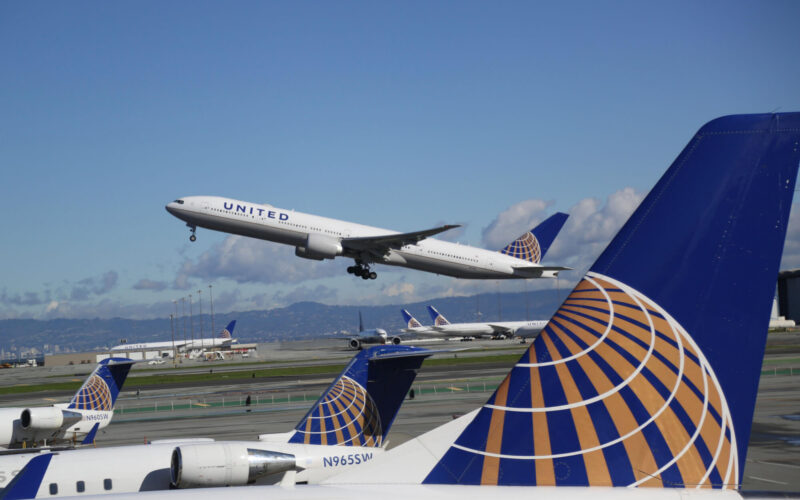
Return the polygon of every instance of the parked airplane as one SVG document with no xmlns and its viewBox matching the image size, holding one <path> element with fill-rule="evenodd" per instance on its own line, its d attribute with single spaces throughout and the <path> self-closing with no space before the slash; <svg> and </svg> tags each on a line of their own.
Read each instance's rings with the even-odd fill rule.
<svg viewBox="0 0 800 500">
<path fill-rule="evenodd" d="M 180 340 L 160 342 L 138 343 L 127 343 L 118 345 L 111 348 L 111 351 L 130 351 L 155 350 L 172 351 L 173 347 L 179 352 L 184 352 L 196 349 L 219 347 L 238 342 L 231 337 L 236 324 L 236 320 L 232 320 L 223 330 L 217 338 L 212 338 L 188 340 Z"/>
<path fill-rule="evenodd" d="M 357 350 L 362 349 L 362 345 L 367 344 L 385 344 L 390 343 L 396 345 L 400 344 L 402 340 L 399 336 L 393 336 L 390 338 L 385 330 L 380 328 L 370 329 L 365 330 L 363 326 L 363 321 L 361 312 L 359 310 L 359 330 L 357 335 L 350 338 L 347 345 L 352 349 Z"/>
<path fill-rule="evenodd" d="M 44 464 L 41 478 L 25 478 L 27 495 L 14 498 L 31 498 L 145 491 L 204 486 L 223 486 L 274 483 L 287 471 L 298 481 L 315 483 L 335 473 L 367 463 L 383 453 L 387 435 L 398 411 L 424 359 L 436 352 L 415 346 L 373 346 L 357 354 L 300 421 L 291 432 L 260 435 L 258 441 L 215 442 L 209 439 L 163 440 L 144 445 L 82 449 L 40 454 L 32 464 Z M 0 487 L 4 487 L 31 456 L 0 456 Z"/>
<path fill-rule="evenodd" d="M 364 279 L 376 279 L 377 273 L 371 270 L 371 265 L 377 263 L 404 267 L 461 278 L 484 279 L 522 279 L 555 277 L 559 271 L 570 269 L 558 266 L 543 266 L 539 263 L 566 220 L 568 214 L 556 213 L 529 232 L 525 233 L 498 252 L 438 240 L 429 237 L 459 226 L 449 225 L 408 233 L 402 233 L 278 208 L 268 205 L 210 196 L 191 196 L 177 199 L 167 204 L 166 211 L 185 222 L 191 231 L 190 241 L 195 241 L 197 227 L 246 236 L 296 246 L 296 256 L 314 260 L 333 259 L 338 256 L 355 259 L 355 265 L 347 268 L 348 272 Z"/>
<path fill-rule="evenodd" d="M 500 498 L 511 500 L 532 498 L 563 499 L 772 498 L 772 493 L 736 492 L 742 482 L 774 287 L 786 234 L 800 158 L 800 113 L 723 116 L 704 125 L 657 183 L 483 407 L 397 447 L 358 469 L 333 476 L 322 485 L 293 488 L 263 487 L 225 490 L 230 497 L 283 499 L 320 498 L 356 500 Z M 215 498 L 213 490 L 191 492 L 193 499 Z M 164 494 L 144 498 L 183 498 Z"/>
<path fill-rule="evenodd" d="M 40 444 L 51 445 L 73 442 L 82 439 L 92 443 L 96 432 L 109 424 L 113 416 L 113 410 L 116 399 L 125 381 L 133 362 L 123 358 L 110 358 L 100 362 L 69 403 L 52 405 L 47 407 L 13 408 L 0 408 L 0 447 L 10 449 L 35 446 Z"/>
<path fill-rule="evenodd" d="M 493 322 L 451 323 L 432 306 L 426 306 L 433 321 L 433 326 L 425 327 L 406 310 L 402 308 L 401 313 L 409 326 L 402 331 L 415 333 L 421 336 L 437 337 L 441 338 L 458 337 L 468 338 L 475 337 L 509 337 L 518 336 L 524 338 L 532 338 L 539 334 L 548 322 L 545 320 Z"/>
</svg>

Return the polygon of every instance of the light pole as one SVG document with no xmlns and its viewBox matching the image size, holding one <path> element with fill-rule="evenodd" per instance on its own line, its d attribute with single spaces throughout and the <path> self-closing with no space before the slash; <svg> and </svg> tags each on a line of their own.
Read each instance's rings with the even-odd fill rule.
<svg viewBox="0 0 800 500">
<path fill-rule="evenodd" d="M 193 321 L 192 299 L 192 294 L 189 294 L 188 297 L 189 299 L 190 313 L 189 317 L 190 327 L 191 343 L 193 349 L 194 347 L 194 342 Z"/>
<path fill-rule="evenodd" d="M 210 304 L 211 310 L 211 319 L 212 327 L 211 336 L 213 337 L 216 333 L 214 321 L 213 299 L 212 290 L 212 285 L 210 284 L 208 285 L 209 289 Z"/>
<path fill-rule="evenodd" d="M 175 348 L 174 331 L 174 320 L 173 322 L 174 317 L 171 313 L 170 315 L 171 334 L 172 340 L 173 354 L 172 358 L 173 362 L 173 367 L 177 366 L 176 365 L 176 352 Z"/>
<path fill-rule="evenodd" d="M 198 296 L 199 313 L 200 325 L 201 347 L 202 349 L 204 346 L 203 323 L 202 306 L 201 296 L 202 290 L 197 290 Z"/>
</svg>

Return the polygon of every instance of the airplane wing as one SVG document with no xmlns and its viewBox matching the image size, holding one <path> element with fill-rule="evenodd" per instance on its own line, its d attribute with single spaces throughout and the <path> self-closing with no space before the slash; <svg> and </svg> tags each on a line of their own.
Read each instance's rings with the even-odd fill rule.
<svg viewBox="0 0 800 500">
<path fill-rule="evenodd" d="M 426 238 L 454 228 L 460 227 L 460 225 L 446 225 L 438 227 L 420 231 L 405 233 L 398 233 L 385 235 L 364 237 L 345 238 L 341 240 L 341 245 L 345 248 L 350 250 L 371 252 L 377 255 L 385 255 L 390 249 L 399 248 L 405 245 L 417 243 Z"/>
<path fill-rule="evenodd" d="M 567 271 L 572 270 L 572 268 L 560 266 L 533 266 L 522 265 L 518 266 L 512 266 L 513 270 L 520 275 L 534 277 L 554 277 L 561 271 Z"/>
<path fill-rule="evenodd" d="M 500 325 L 490 324 L 487 325 L 495 332 L 493 333 L 510 333 L 514 330 L 513 329 Z"/>
</svg>

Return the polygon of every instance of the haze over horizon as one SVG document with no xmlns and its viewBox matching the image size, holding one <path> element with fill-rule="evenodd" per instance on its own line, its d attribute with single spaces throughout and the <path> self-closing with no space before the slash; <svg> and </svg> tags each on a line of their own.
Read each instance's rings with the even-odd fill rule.
<svg viewBox="0 0 800 500">
<path fill-rule="evenodd" d="M 523 2 L 286 3 L 144 2 L 121 4 L 85 1 L 47 4 L 8 2 L 0 3 L 0 131 L 5 140 L 0 152 L 2 212 L 0 318 L 164 318 L 174 311 L 174 301 L 200 290 L 205 309 L 209 284 L 213 284 L 215 312 L 266 310 L 306 300 L 339 305 L 408 303 L 438 297 L 570 287 L 578 279 L 700 126 L 717 116 L 735 113 L 800 110 L 800 67 L 795 54 L 799 2 L 572 2 L 552 5 Z M 543 262 L 574 267 L 563 279 L 501 282 L 462 280 L 378 265 L 379 279 L 367 283 L 345 273 L 349 260 L 315 262 L 296 258 L 291 247 L 198 229 L 198 241 L 190 244 L 188 228 L 164 211 L 165 203 L 186 195 L 221 195 L 401 231 L 414 231 L 449 222 L 464 226 L 440 237 L 497 250 L 557 210 L 571 215 Z M 795 202 L 781 268 L 800 267 L 800 219 Z"/>
</svg>

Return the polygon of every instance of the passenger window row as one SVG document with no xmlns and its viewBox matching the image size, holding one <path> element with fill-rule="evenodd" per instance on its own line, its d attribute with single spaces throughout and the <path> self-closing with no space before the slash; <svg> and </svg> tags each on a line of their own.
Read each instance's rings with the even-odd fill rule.
<svg viewBox="0 0 800 500">
<path fill-rule="evenodd" d="M 108 478 L 103 480 L 103 487 L 105 491 L 111 491 L 113 486 L 112 479 Z M 76 482 L 76 493 L 85 493 L 85 482 L 81 480 Z M 50 495 L 58 495 L 58 491 L 59 491 L 57 483 L 49 483 L 49 491 Z"/>
</svg>

